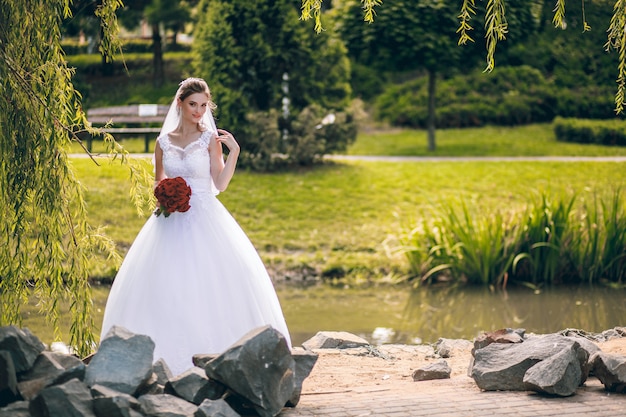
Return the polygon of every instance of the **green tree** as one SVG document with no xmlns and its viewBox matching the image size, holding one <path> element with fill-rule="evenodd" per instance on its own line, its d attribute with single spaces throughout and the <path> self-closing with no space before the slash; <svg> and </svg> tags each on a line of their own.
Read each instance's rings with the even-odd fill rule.
<svg viewBox="0 0 626 417">
<path fill-rule="evenodd" d="M 262 145 L 247 128 L 251 125 L 248 116 L 253 112 L 265 112 L 282 109 L 284 75 L 288 76 L 289 106 L 292 116 L 314 102 L 328 109 L 342 109 L 348 106 L 351 93 L 349 83 L 349 64 L 344 46 L 340 40 L 328 33 L 315 34 L 298 20 L 298 10 L 290 0 L 261 0 L 253 2 L 245 0 L 202 0 L 199 5 L 193 45 L 195 74 L 206 79 L 218 106 L 216 113 L 217 124 L 227 127 L 235 132 L 242 145 L 242 160 L 246 161 L 244 153 L 257 154 Z"/>
<path fill-rule="evenodd" d="M 62 20 L 70 15 L 70 0 L 48 0 L 44 2 L 25 2 L 21 0 L 0 0 L 0 90 L 3 98 L 0 102 L 0 206 L 4 209 L 0 221 L 0 232 L 2 239 L 0 246 L 0 324 L 21 324 L 21 306 L 32 296 L 38 300 L 44 314 L 52 322 L 58 338 L 60 334 L 58 319 L 61 301 L 69 301 L 71 318 L 70 343 L 81 354 L 89 353 L 94 347 L 91 294 L 88 279 L 88 259 L 98 250 L 114 255 L 113 245 L 99 230 L 88 223 L 82 185 L 75 175 L 67 154 L 70 142 L 77 139 L 73 132 L 89 127 L 80 105 L 80 95 L 72 85 L 73 70 L 69 68 L 60 45 Z M 112 38 L 116 31 L 115 10 L 121 5 L 121 1 L 103 1 L 96 11 L 104 29 L 101 47 L 106 56 L 118 46 Z"/>
<path fill-rule="evenodd" d="M 462 49 L 457 47 L 458 36 L 455 31 L 456 19 L 458 12 L 455 2 L 436 0 L 394 0 L 380 5 L 377 9 L 375 24 L 363 24 L 355 17 L 362 13 L 361 1 L 350 1 L 345 3 L 345 9 L 339 13 L 342 18 L 339 29 L 351 56 L 359 63 L 376 68 L 380 73 L 389 72 L 402 72 L 422 70 L 428 74 L 428 149 L 434 151 L 436 146 L 435 139 L 435 110 L 436 80 L 438 75 L 448 73 L 452 70 L 468 64 L 462 58 Z"/>
<path fill-rule="evenodd" d="M 604 45 L 606 52 L 614 51 L 618 52 L 617 74 L 617 91 L 615 95 L 615 110 L 618 115 L 623 112 L 626 99 L 626 0 L 617 0 L 613 6 L 613 13 L 608 24 L 607 39 Z M 487 71 L 491 71 L 495 65 L 495 53 L 498 43 L 506 39 L 509 32 L 505 4 L 509 5 L 509 1 L 501 0 L 487 0 L 485 4 L 484 19 Z M 465 45 L 469 42 L 474 42 L 473 32 L 474 26 L 472 22 L 477 12 L 476 0 L 459 0 L 460 9 L 457 33 L 459 34 L 459 44 Z M 564 29 L 568 26 L 565 19 L 566 11 L 566 0 L 556 0 L 556 6 L 551 2 L 532 1 L 527 3 L 526 10 L 538 16 L 541 21 L 546 15 L 546 7 L 551 7 L 553 15 L 552 20 L 554 27 Z M 315 19 L 315 32 L 322 31 L 322 0 L 301 0 L 301 16 L 303 20 Z M 372 23 L 376 14 L 376 7 L 382 5 L 382 0 L 361 0 L 363 12 L 363 20 Z M 590 29 L 586 16 L 586 5 L 609 8 L 610 3 L 592 0 L 581 0 L 581 25 L 584 32 Z"/>
<path fill-rule="evenodd" d="M 126 4 L 120 15 L 120 20 L 125 27 L 131 29 L 137 27 L 144 18 L 151 25 L 152 38 L 153 60 L 153 83 L 156 88 L 162 86 L 165 80 L 163 54 L 163 40 L 161 34 L 161 26 L 174 32 L 172 45 L 175 45 L 176 34 L 183 28 L 186 23 L 191 21 L 191 7 L 197 1 L 173 0 L 134 0 Z"/>
</svg>

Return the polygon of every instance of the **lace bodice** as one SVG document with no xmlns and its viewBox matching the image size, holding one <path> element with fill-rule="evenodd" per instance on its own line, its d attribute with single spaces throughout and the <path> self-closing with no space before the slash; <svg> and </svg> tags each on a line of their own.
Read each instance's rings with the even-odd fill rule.
<svg viewBox="0 0 626 417">
<path fill-rule="evenodd" d="M 163 152 L 163 165 L 165 173 L 167 177 L 183 177 L 191 187 L 193 193 L 199 193 L 205 191 L 209 191 L 217 195 L 217 191 L 214 187 L 210 172 L 210 157 L 208 148 L 212 133 L 209 131 L 204 131 L 200 137 L 183 148 L 172 144 L 168 134 L 161 135 L 157 140 Z"/>
</svg>

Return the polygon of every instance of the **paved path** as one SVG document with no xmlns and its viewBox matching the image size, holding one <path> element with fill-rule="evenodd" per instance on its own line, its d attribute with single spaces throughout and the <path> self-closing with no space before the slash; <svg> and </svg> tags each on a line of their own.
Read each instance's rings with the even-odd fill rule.
<svg viewBox="0 0 626 417">
<path fill-rule="evenodd" d="M 450 385 L 449 380 L 411 382 L 411 390 L 392 391 L 381 389 L 377 391 L 370 388 L 361 391 L 357 388 L 348 392 L 308 394 L 304 391 L 298 406 L 292 409 L 284 409 L 279 416 L 284 417 L 304 416 L 308 417 L 319 416 L 348 417 L 365 416 L 396 417 L 416 417 L 420 416 L 445 417 L 526 416 L 552 416 L 609 417 L 626 415 L 626 394 L 608 393 L 597 379 L 591 378 L 577 392 L 574 396 L 564 398 L 545 396 L 530 392 L 481 392 L 469 377 L 463 377 L 468 383 Z M 428 389 L 420 384 L 433 384 Z"/>
</svg>

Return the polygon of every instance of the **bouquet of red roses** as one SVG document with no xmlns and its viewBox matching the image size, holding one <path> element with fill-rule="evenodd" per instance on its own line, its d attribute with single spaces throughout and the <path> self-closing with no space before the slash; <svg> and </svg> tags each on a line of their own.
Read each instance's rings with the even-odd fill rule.
<svg viewBox="0 0 626 417">
<path fill-rule="evenodd" d="M 154 193 L 158 203 L 158 206 L 154 213 L 157 217 L 161 214 L 167 217 L 174 212 L 187 212 L 190 208 L 189 201 L 192 193 L 191 189 L 182 177 L 177 177 L 173 178 L 168 178 L 161 180 L 155 188 Z"/>
</svg>

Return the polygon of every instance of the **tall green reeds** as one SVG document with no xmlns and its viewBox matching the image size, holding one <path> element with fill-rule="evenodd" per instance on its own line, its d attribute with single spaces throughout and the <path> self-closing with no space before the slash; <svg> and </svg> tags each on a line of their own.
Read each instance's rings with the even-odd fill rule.
<svg viewBox="0 0 626 417">
<path fill-rule="evenodd" d="M 474 213 L 465 202 L 451 203 L 423 215 L 419 225 L 400 238 L 401 249 L 408 259 L 412 273 L 410 279 L 417 283 L 431 283 L 437 281 L 448 281 L 502 287 L 511 282 L 536 287 L 555 284 L 588 283 L 602 283 L 620 286 L 626 283 L 626 216 L 622 194 L 619 189 L 608 197 L 593 196 L 589 199 L 575 195 L 562 195 L 552 196 L 545 192 L 539 193 L 523 210 L 504 214 L 499 211 Z"/>
<path fill-rule="evenodd" d="M 601 282 L 619 286 L 626 283 L 626 213 L 624 207 L 624 202 L 620 191 L 618 189 L 608 203 L 594 196 L 593 201 L 585 201 L 581 212 L 574 226 L 577 230 L 579 238 L 572 242 L 572 261 L 580 278 L 589 282 Z"/>
</svg>

